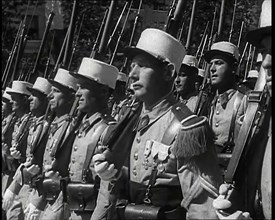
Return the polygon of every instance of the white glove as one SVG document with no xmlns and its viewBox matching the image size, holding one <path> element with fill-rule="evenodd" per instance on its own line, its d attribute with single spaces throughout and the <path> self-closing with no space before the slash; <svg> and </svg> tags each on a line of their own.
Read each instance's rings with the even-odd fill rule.
<svg viewBox="0 0 275 220">
<path fill-rule="evenodd" d="M 40 172 L 40 169 L 38 165 L 32 164 L 32 165 L 26 168 L 26 170 L 32 177 L 36 175 Z"/>
<path fill-rule="evenodd" d="M 2 209 L 6 211 L 10 208 L 14 201 L 16 194 L 11 191 L 12 190 L 6 189 L 5 193 L 4 193 L 2 205 Z"/>
<path fill-rule="evenodd" d="M 115 177 L 115 176 L 118 171 L 115 167 L 114 164 L 109 164 L 106 160 L 106 158 L 104 154 L 95 154 L 92 159 L 94 164 L 95 170 L 95 171 L 101 179 L 106 181 L 110 181 L 116 178 Z"/>
<path fill-rule="evenodd" d="M 20 150 L 19 152 L 15 147 L 11 147 L 10 149 L 10 153 L 13 158 L 15 159 L 19 159 L 21 156 Z"/>
<path fill-rule="evenodd" d="M 38 220 L 40 216 L 42 211 L 38 209 L 31 203 L 30 203 L 24 211 L 25 216 L 25 220 Z"/>
<path fill-rule="evenodd" d="M 61 175 L 60 177 L 58 170 L 57 172 L 50 170 L 45 172 L 45 177 L 51 179 L 55 181 L 60 181 L 61 179 Z"/>
<path fill-rule="evenodd" d="M 216 210 L 216 213 L 220 220 L 221 219 L 237 219 L 252 220 L 249 213 L 247 212 L 237 211 L 232 214 L 228 215 L 227 213 L 223 212 L 223 209 L 227 209 L 228 208 L 232 205 L 230 201 L 225 198 L 225 197 L 230 189 L 230 186 L 227 184 L 222 184 L 219 189 L 219 194 L 220 194 L 213 202 L 213 206 Z"/>
</svg>

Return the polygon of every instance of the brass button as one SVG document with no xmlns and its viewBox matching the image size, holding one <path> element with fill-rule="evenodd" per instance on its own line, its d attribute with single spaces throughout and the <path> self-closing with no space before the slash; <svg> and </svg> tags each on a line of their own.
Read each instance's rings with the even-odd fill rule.
<svg viewBox="0 0 275 220">
<path fill-rule="evenodd" d="M 137 160 L 138 160 L 138 153 L 135 153 L 134 155 L 134 159 Z"/>
<path fill-rule="evenodd" d="M 135 169 L 134 167 L 132 172 L 135 177 L 137 174 L 137 172 L 136 167 Z"/>
<path fill-rule="evenodd" d="M 215 123 L 215 126 L 218 127 L 220 125 L 217 123 Z"/>
<path fill-rule="evenodd" d="M 74 148 L 74 151 L 77 151 L 78 147 L 76 145 Z"/>
<path fill-rule="evenodd" d="M 136 139 L 137 143 L 140 143 L 141 141 L 141 140 L 138 136 Z"/>
<path fill-rule="evenodd" d="M 220 112 L 217 110 L 216 113 L 218 116 Z"/>
<path fill-rule="evenodd" d="M 177 112 L 178 111 L 182 109 L 178 106 L 179 107 L 176 107 Z"/>
</svg>

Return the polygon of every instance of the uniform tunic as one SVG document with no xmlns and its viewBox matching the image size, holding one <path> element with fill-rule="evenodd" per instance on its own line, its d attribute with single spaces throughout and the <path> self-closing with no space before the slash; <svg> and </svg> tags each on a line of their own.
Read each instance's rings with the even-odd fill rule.
<svg viewBox="0 0 275 220">
<path fill-rule="evenodd" d="M 105 124 L 104 131 L 100 133 L 99 142 L 103 141 L 105 134 L 107 130 L 107 125 L 114 123 L 114 119 L 107 114 L 97 112 L 88 118 L 85 116 L 82 121 L 79 127 L 76 131 L 76 136 L 73 143 L 72 148 L 69 166 L 68 167 L 70 183 L 83 183 L 83 179 L 82 172 L 84 168 L 84 163 L 87 155 L 88 147 L 92 147 L 89 144 L 92 142 L 93 134 L 98 131 L 99 127 Z M 71 213 L 66 212 L 62 214 L 62 209 L 57 210 L 57 207 L 61 207 L 63 203 L 62 199 L 63 197 L 61 192 L 58 198 L 52 206 L 47 207 L 43 216 L 43 219 L 59 219 L 61 215 L 63 219 L 71 215 L 70 219 L 90 219 L 92 212 L 78 212 L 78 213 L 71 211 Z M 92 162 L 90 162 L 88 169 L 89 169 L 87 177 L 85 180 L 88 183 L 95 183 L 95 178 L 96 176 Z M 96 196 L 93 202 L 95 207 Z"/>
<path fill-rule="evenodd" d="M 229 89 L 229 90 L 219 95 L 217 94 L 214 98 L 212 102 L 210 115 L 209 118 L 210 124 L 215 134 L 215 144 L 218 146 L 222 146 L 226 143 L 228 139 L 231 122 L 235 101 L 237 96 L 239 92 L 237 90 L 233 89 Z M 244 115 L 245 108 L 241 106 L 247 105 L 245 103 L 246 98 L 243 98 L 242 97 L 242 101 L 239 106 L 236 118 L 234 127 L 235 131 L 234 133 L 236 134 L 234 138 L 236 139 L 237 137 L 237 131 L 239 130 L 240 126 L 240 124 L 236 122 L 239 120 L 240 116 Z M 220 152 L 222 149 L 222 147 L 218 147 L 216 152 Z M 247 97 L 245 96 L 241 95 L 244 97 Z"/>
<path fill-rule="evenodd" d="M 217 218 L 215 211 L 212 206 L 213 200 L 218 193 L 217 189 L 222 180 L 221 177 L 214 152 L 208 151 L 192 159 L 173 154 L 176 145 L 177 131 L 172 134 L 175 136 L 170 146 L 162 143 L 162 138 L 166 132 L 167 128 L 175 117 L 171 110 L 172 107 L 176 102 L 172 94 L 170 94 L 162 100 L 150 110 L 143 109 L 140 117 L 141 121 L 146 121 L 143 128 L 138 129 L 131 148 L 129 174 L 128 179 L 131 183 L 138 184 L 145 187 L 148 186 L 149 180 L 152 172 L 152 168 L 157 158 L 160 162 L 157 168 L 158 169 L 155 186 L 168 189 L 168 193 L 165 197 L 158 195 L 163 198 L 158 202 L 164 206 L 177 207 L 179 205 L 187 210 L 187 219 L 212 219 Z M 179 188 L 182 195 L 171 195 L 173 192 L 172 188 Z M 130 186 L 130 194 L 136 194 L 135 189 Z M 127 199 L 131 202 L 136 202 L 133 197 Z M 175 196 L 181 200 L 169 199 Z M 103 193 L 99 194 L 103 197 Z M 171 190 L 169 195 L 170 188 Z"/>
</svg>

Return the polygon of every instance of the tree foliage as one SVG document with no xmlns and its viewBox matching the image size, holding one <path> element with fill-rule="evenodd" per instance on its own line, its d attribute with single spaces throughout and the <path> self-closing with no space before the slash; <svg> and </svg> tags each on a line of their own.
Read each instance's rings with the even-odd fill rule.
<svg viewBox="0 0 275 220">
<path fill-rule="evenodd" d="M 82 27 L 77 42 L 74 42 L 75 52 L 72 66 L 74 70 L 77 70 L 83 57 L 89 56 L 92 50 L 93 45 L 96 39 L 105 11 L 110 6 L 110 1 L 90 0 L 80 0 L 79 3 L 76 28 L 79 27 L 82 16 L 84 16 Z M 2 57 L 2 66 L 8 58 L 8 53 L 12 47 L 18 27 L 18 24 L 22 18 L 22 11 L 18 11 L 18 6 L 28 4 L 35 5 L 37 1 L 40 5 L 45 3 L 44 1 L 24 0 L 19 0 L 7 1 L 2 0 Z M 242 21 L 244 25 L 240 46 L 241 53 L 246 43 L 245 36 L 249 29 L 257 27 L 261 8 L 262 0 L 237 0 L 236 11 L 231 42 L 237 44 L 240 32 Z M 207 22 L 209 21 L 208 35 L 210 33 L 215 5 L 217 8 L 217 13 L 214 25 L 214 33 L 217 32 L 220 13 L 221 0 L 197 0 L 197 6 L 194 20 L 193 33 L 189 54 L 195 55 Z M 224 17 L 221 36 L 217 40 L 228 40 L 231 24 L 235 0 L 226 0 L 225 3 Z M 185 46 L 187 36 L 193 1 L 187 1 L 186 9 L 183 18 L 182 42 Z M 131 18 L 122 36 L 118 51 L 119 53 L 121 48 L 128 45 L 133 25 L 135 14 L 134 9 Z M 72 10 L 73 0 L 62 1 L 62 10 L 63 8 L 65 26 L 69 25 Z M 113 21 L 113 28 L 119 16 L 126 1 L 118 0 L 116 7 Z M 115 35 L 108 54 L 106 57 L 106 63 L 109 60 L 119 33 L 118 31 Z M 137 34 L 135 35 L 134 45 L 144 27 L 139 22 Z M 117 56 L 114 63 L 119 69 L 123 61 L 123 57 Z M 153 8 L 156 1 L 147 0 L 143 0 L 143 6 L 146 4 Z M 133 1 L 133 8 L 137 10 L 139 1 Z M 121 31 L 121 23 L 118 30 Z M 165 8 L 169 10 L 169 5 Z M 78 29 L 74 32 L 78 33 Z M 50 42 L 47 46 L 50 47 Z M 61 36 L 59 40 L 62 41 Z M 76 34 L 74 38 L 76 40 Z"/>
</svg>

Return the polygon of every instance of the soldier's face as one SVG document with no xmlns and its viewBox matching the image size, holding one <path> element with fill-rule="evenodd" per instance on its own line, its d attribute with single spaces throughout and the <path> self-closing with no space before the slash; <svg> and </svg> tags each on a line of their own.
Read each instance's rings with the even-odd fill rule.
<svg viewBox="0 0 275 220">
<path fill-rule="evenodd" d="M 12 110 L 16 112 L 22 110 L 20 109 L 24 109 L 25 107 L 28 103 L 27 104 L 28 99 L 25 95 L 14 93 L 11 94 L 12 102 Z"/>
<path fill-rule="evenodd" d="M 232 67 L 228 61 L 222 57 L 220 56 L 215 56 L 211 59 L 210 64 L 210 70 L 211 84 L 216 87 L 221 87 L 232 81 L 233 74 L 232 71 L 233 71 Z"/>
<path fill-rule="evenodd" d="M 41 108 L 45 106 L 45 103 L 44 103 L 46 99 L 42 96 L 44 95 L 39 93 L 40 92 L 33 91 L 31 96 L 29 97 L 30 103 L 30 111 L 35 112 L 41 111 L 43 109 Z"/>
<path fill-rule="evenodd" d="M 60 90 L 62 89 L 54 86 L 52 86 L 51 91 L 52 92 L 48 95 L 50 107 L 52 111 L 56 111 L 58 109 L 64 108 L 68 108 L 68 94 L 64 91 Z"/>
<path fill-rule="evenodd" d="M 263 69 L 264 67 L 266 80 L 267 87 L 269 91 L 270 95 L 272 95 L 272 62 L 271 45 L 271 35 L 268 35 L 262 39 L 261 44 L 262 48 L 260 48 L 260 50 L 262 54 L 263 59 L 262 64 Z"/>
<path fill-rule="evenodd" d="M 79 98 L 79 103 L 78 107 L 81 112 L 85 112 L 86 113 L 90 112 L 94 112 L 96 108 L 96 98 L 97 96 L 96 91 L 90 83 L 84 83 L 78 85 L 78 90 L 76 94 Z"/>
<path fill-rule="evenodd" d="M 4 101 L 2 101 L 2 115 L 4 115 L 4 116 L 9 114 L 11 110 L 11 108 L 10 104 Z"/>
<path fill-rule="evenodd" d="M 149 55 L 141 54 L 136 56 L 132 59 L 132 63 L 131 63 L 129 76 L 132 82 L 131 86 L 133 89 L 136 97 L 142 101 L 149 103 L 158 100 L 160 94 L 163 94 L 163 89 L 164 84 L 163 79 L 163 74 L 164 70 L 160 67 L 155 59 Z"/>
</svg>

